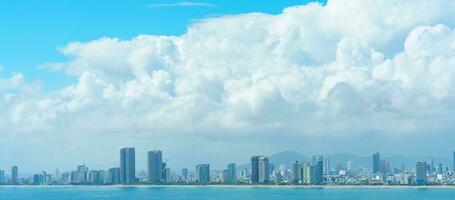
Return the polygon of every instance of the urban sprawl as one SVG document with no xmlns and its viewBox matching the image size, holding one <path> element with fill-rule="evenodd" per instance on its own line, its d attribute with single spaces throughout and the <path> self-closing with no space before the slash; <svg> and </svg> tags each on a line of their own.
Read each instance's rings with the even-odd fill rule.
<svg viewBox="0 0 455 200">
<path fill-rule="evenodd" d="M 277 167 L 270 163 L 267 156 L 252 156 L 250 166 L 240 167 L 233 163 L 228 164 L 225 170 L 211 170 L 208 163 L 197 164 L 194 171 L 184 167 L 180 173 L 171 173 L 171 169 L 163 161 L 162 151 L 156 150 L 147 152 L 147 171 L 136 172 L 135 148 L 122 148 L 120 152 L 120 163 L 118 167 L 114 167 L 107 170 L 91 170 L 85 165 L 80 165 L 73 171 L 61 172 L 57 168 L 54 173 L 43 172 L 28 176 L 19 176 L 19 166 L 12 166 L 10 174 L 6 175 L 4 170 L 0 170 L 0 185 L 150 185 L 215 185 L 219 184 L 232 185 L 450 185 L 455 184 L 455 176 L 454 171 L 441 164 L 434 165 L 432 158 L 425 162 L 416 162 L 415 168 L 398 168 L 390 169 L 390 163 L 382 159 L 379 153 L 372 154 L 372 168 L 353 168 L 353 161 L 347 161 L 344 167 L 331 168 L 330 160 L 318 155 L 312 157 L 312 160 L 296 161 L 290 166 L 282 165 Z M 455 170 L 455 151 L 453 155 Z"/>
</svg>

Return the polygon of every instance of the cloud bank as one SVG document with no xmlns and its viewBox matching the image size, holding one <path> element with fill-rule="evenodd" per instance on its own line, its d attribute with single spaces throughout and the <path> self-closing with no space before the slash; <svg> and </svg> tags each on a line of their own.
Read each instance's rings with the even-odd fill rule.
<svg viewBox="0 0 455 200">
<path fill-rule="evenodd" d="M 180 36 L 140 35 L 128 41 L 105 37 L 87 42 L 72 42 L 60 50 L 69 61 L 51 64 L 78 78 L 78 82 L 57 91 L 42 91 L 23 81 L 22 75 L 16 74 L 9 78 L 0 80 L 1 134 L 32 134 L 55 133 L 59 135 L 84 135 L 135 139 L 172 140 L 182 148 L 199 144 L 216 147 L 217 142 L 226 142 L 242 151 L 253 152 L 258 145 L 264 153 L 273 144 L 298 148 L 307 138 L 348 137 L 362 138 L 379 134 L 388 137 L 446 133 L 454 129 L 455 109 L 455 2 L 451 0 L 380 1 L 350 0 L 330 0 L 326 5 L 310 4 L 288 8 L 278 15 L 255 13 L 206 19 L 189 26 L 187 32 Z"/>
</svg>

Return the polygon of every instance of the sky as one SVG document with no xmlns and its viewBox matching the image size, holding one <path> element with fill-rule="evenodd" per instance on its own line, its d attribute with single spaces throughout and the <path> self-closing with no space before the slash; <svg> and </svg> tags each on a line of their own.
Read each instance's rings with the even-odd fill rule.
<svg viewBox="0 0 455 200">
<path fill-rule="evenodd" d="M 118 150 L 125 146 L 135 146 L 138 169 L 144 169 L 147 150 L 161 149 L 173 168 L 192 167 L 198 163 L 211 163 L 216 170 L 231 162 L 247 163 L 251 155 L 267 155 L 286 150 L 295 150 L 305 155 L 343 153 L 366 155 L 379 151 L 386 155 L 437 155 L 447 158 L 454 149 L 455 91 L 455 2 L 450 0 L 423 1 L 382 0 L 330 0 L 326 2 L 309 2 L 300 0 L 240 1 L 228 0 L 214 1 L 71 1 L 67 0 L 23 1 L 5 0 L 0 5 L 0 167 L 6 169 L 16 164 L 25 172 L 31 173 L 58 168 L 68 170 L 83 162 L 93 169 L 105 169 L 118 165 Z"/>
</svg>

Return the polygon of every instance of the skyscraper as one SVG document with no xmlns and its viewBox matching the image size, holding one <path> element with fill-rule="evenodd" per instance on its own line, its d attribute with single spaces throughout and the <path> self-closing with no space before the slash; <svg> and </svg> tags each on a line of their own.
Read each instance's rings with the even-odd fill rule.
<svg viewBox="0 0 455 200">
<path fill-rule="evenodd" d="M 5 175 L 4 171 L 0 169 L 0 185 L 5 184 Z"/>
<path fill-rule="evenodd" d="M 155 151 L 149 151 L 148 154 L 148 175 L 147 180 L 149 183 L 153 183 L 155 184 L 160 183 L 163 179 L 165 177 L 162 177 L 163 173 L 163 167 L 162 156 L 162 152 L 158 150 L 153 150 Z"/>
<path fill-rule="evenodd" d="M 453 155 L 453 171 L 455 171 L 455 152 L 454 150 L 452 157 Z"/>
<path fill-rule="evenodd" d="M 326 159 L 325 162 L 324 174 L 326 175 L 330 175 L 331 169 L 330 170 L 331 166 L 330 164 L 331 164 L 329 159 Z"/>
<path fill-rule="evenodd" d="M 311 166 L 310 167 L 310 183 L 313 184 L 321 184 L 323 181 L 323 160 L 319 159 L 313 159 L 313 162 Z"/>
<path fill-rule="evenodd" d="M 426 169 L 427 164 L 424 162 L 417 162 L 416 167 L 416 184 L 421 185 L 426 184 Z"/>
<path fill-rule="evenodd" d="M 269 183 L 269 177 L 270 173 L 269 166 L 269 161 L 267 157 L 263 156 L 252 156 L 251 161 L 251 182 L 254 184 L 260 184 Z"/>
<path fill-rule="evenodd" d="M 303 161 L 302 164 L 302 175 L 303 183 L 306 184 L 310 184 L 311 176 L 311 164 L 309 162 L 305 161 Z"/>
<path fill-rule="evenodd" d="M 120 182 L 123 184 L 133 184 L 136 182 L 135 173 L 135 149 L 130 147 L 126 147 L 128 148 L 122 148 L 120 151 Z"/>
<path fill-rule="evenodd" d="M 107 173 L 106 180 L 105 182 L 108 184 L 119 184 L 120 182 L 120 168 L 116 167 L 114 168 L 110 168 Z"/>
<path fill-rule="evenodd" d="M 298 184 L 301 179 L 301 164 L 297 161 L 295 161 L 292 165 L 292 170 L 291 168 L 292 174 L 292 183 L 294 184 Z"/>
<path fill-rule="evenodd" d="M 351 172 L 353 166 L 353 162 L 354 161 L 351 160 L 347 161 L 346 170 L 348 173 Z"/>
<path fill-rule="evenodd" d="M 260 183 L 259 182 L 259 157 L 261 156 L 252 156 L 251 159 L 251 183 L 256 184 Z"/>
<path fill-rule="evenodd" d="M 182 171 L 182 176 L 184 180 L 187 180 L 188 179 L 189 171 L 188 173 L 188 168 L 183 168 Z"/>
<path fill-rule="evenodd" d="M 196 167 L 196 178 L 199 183 L 206 184 L 210 182 L 210 165 L 208 164 L 198 164 Z"/>
<path fill-rule="evenodd" d="M 80 184 L 87 183 L 88 172 L 89 170 L 87 166 L 83 165 L 78 165 L 77 168 L 77 174 L 76 183 Z"/>
<path fill-rule="evenodd" d="M 431 156 L 428 160 L 427 164 L 429 169 L 428 168 L 429 173 L 433 173 L 435 168 L 434 164 L 434 160 Z"/>
<path fill-rule="evenodd" d="M 372 158 L 373 162 L 373 173 L 378 173 L 380 170 L 380 160 L 381 160 L 379 152 L 378 152 L 374 154 L 373 154 Z"/>
<path fill-rule="evenodd" d="M 236 164 L 234 163 L 230 163 L 227 168 L 227 182 L 231 184 L 235 183 L 237 182 L 236 169 Z"/>
<path fill-rule="evenodd" d="M 13 166 L 11 169 L 11 184 L 18 184 L 18 168 L 17 166 Z"/>
</svg>

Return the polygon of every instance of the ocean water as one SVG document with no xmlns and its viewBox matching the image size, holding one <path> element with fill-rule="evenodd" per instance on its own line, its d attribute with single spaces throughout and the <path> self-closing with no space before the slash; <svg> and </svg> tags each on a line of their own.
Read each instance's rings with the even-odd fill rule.
<svg viewBox="0 0 455 200">
<path fill-rule="evenodd" d="M 96 200 L 158 200 L 162 199 L 171 200 L 206 200 L 210 199 L 225 200 L 229 199 L 242 200 L 292 200 L 296 199 L 309 200 L 430 200 L 434 199 L 439 200 L 455 200 L 455 188 L 425 188 L 421 189 L 411 188 L 310 188 L 265 188 L 243 187 L 239 188 L 231 187 L 222 188 L 218 187 L 92 187 L 82 186 L 80 187 L 0 187 L 0 200 L 7 200 Z"/>
</svg>

